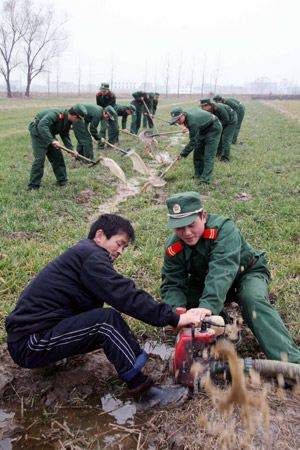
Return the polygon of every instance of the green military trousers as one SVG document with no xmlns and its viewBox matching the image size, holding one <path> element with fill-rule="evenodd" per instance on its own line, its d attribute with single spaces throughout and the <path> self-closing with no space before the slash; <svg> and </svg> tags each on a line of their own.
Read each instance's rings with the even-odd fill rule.
<svg viewBox="0 0 300 450">
<path fill-rule="evenodd" d="M 94 156 L 93 151 L 93 143 L 92 138 L 89 132 L 88 127 L 89 123 L 82 120 L 78 122 L 73 124 L 73 130 L 78 143 L 76 148 L 78 153 L 81 155 L 86 157 L 92 160 Z M 84 160 L 80 158 L 76 158 L 80 161 L 84 161 Z"/>
<path fill-rule="evenodd" d="M 142 111 L 143 106 L 139 104 L 138 103 L 137 101 L 133 100 L 131 103 L 132 106 L 133 104 L 136 108 L 136 112 L 132 114 L 132 118 L 130 132 L 134 134 L 137 134 L 141 125 L 141 121 Z"/>
<path fill-rule="evenodd" d="M 31 170 L 30 177 L 29 188 L 38 189 L 40 185 L 44 172 L 44 166 L 46 155 L 51 165 L 54 173 L 58 184 L 61 186 L 67 184 L 67 178 L 65 162 L 62 153 L 60 149 L 55 149 L 52 145 L 46 146 L 44 142 L 38 133 L 36 126 L 32 121 L 29 127 L 31 137 L 34 159 Z"/>
<path fill-rule="evenodd" d="M 238 135 L 240 130 L 243 119 L 244 119 L 245 111 L 246 108 L 241 104 L 240 105 L 237 114 L 238 115 L 238 119 L 235 131 L 233 137 L 232 143 L 235 144 L 236 144 Z"/>
<path fill-rule="evenodd" d="M 216 120 L 213 125 L 209 128 L 208 132 L 204 134 L 200 134 L 198 142 L 195 148 L 193 156 L 194 168 L 194 176 L 201 178 L 202 182 L 209 183 L 213 170 L 219 142 L 222 131 L 222 126 L 220 121 Z"/>
<path fill-rule="evenodd" d="M 151 129 L 153 128 L 153 120 L 149 116 L 147 111 L 144 105 L 142 109 L 143 121 L 143 128 L 147 128 L 147 127 Z"/>
<path fill-rule="evenodd" d="M 230 149 L 235 131 L 236 129 L 237 121 L 232 121 L 234 122 L 230 123 L 223 127 L 223 129 L 220 140 L 217 152 L 217 156 L 219 156 L 224 159 L 229 160 L 230 153 Z"/>
<path fill-rule="evenodd" d="M 118 117 L 116 116 L 114 121 L 113 122 L 109 121 L 108 128 L 108 142 L 114 145 L 118 141 L 119 135 Z"/>
<path fill-rule="evenodd" d="M 248 325 L 259 343 L 262 350 L 268 359 L 275 360 L 282 360 L 286 354 L 289 362 L 296 363 L 300 363 L 300 351 L 296 345 L 277 312 L 268 301 L 269 289 L 269 270 L 264 255 L 255 256 L 255 261 L 252 267 L 241 274 L 228 293 L 226 302 L 234 301 L 239 304 L 244 322 Z M 197 307 L 204 287 L 199 283 L 197 289 L 197 284 L 194 278 L 189 285 L 188 300 L 188 308 Z"/>
<path fill-rule="evenodd" d="M 101 120 L 101 125 L 99 135 L 100 133 L 100 137 L 106 139 L 106 132 L 108 124 L 108 121 L 106 120 Z M 100 140 L 99 139 L 97 148 L 99 149 L 103 149 L 104 148 L 104 144 L 100 142 L 102 141 Z"/>
</svg>

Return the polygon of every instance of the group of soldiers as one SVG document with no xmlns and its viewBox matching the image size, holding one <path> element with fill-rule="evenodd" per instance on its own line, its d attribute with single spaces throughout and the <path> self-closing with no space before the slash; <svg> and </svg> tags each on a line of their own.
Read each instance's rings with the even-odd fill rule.
<svg viewBox="0 0 300 450">
<path fill-rule="evenodd" d="M 116 95 L 109 88 L 109 83 L 102 83 L 99 91 L 96 96 L 96 105 L 88 104 L 78 104 L 69 109 L 56 108 L 44 111 L 38 114 L 29 126 L 32 143 L 34 159 L 30 174 L 29 191 L 38 190 L 44 173 L 44 165 L 46 156 L 51 164 L 58 186 L 65 186 L 67 182 L 66 166 L 60 149 L 61 145 L 56 139 L 56 135 L 60 136 L 65 146 L 70 150 L 74 150 L 69 133 L 72 126 L 77 142 L 77 147 L 75 153 L 76 158 L 82 161 L 80 155 L 92 160 L 94 156 L 93 147 L 93 138 L 98 142 L 97 147 L 101 151 L 106 143 L 113 145 L 119 141 L 119 130 L 118 117 L 122 117 L 121 126 L 123 131 L 127 134 L 131 132 L 136 135 L 141 125 L 142 114 L 149 128 L 153 128 L 153 120 L 159 99 L 159 93 L 150 93 L 139 91 L 133 93 L 133 101 L 128 105 L 123 105 L 116 103 Z M 127 116 L 132 116 L 130 132 L 127 129 Z M 108 140 L 105 139 L 108 127 Z"/>
<path fill-rule="evenodd" d="M 240 306 L 243 319 L 255 336 L 267 358 L 277 361 L 284 360 L 296 364 L 300 364 L 300 352 L 277 312 L 268 301 L 270 272 L 264 252 L 253 248 L 230 218 L 217 214 L 210 214 L 205 210 L 198 192 L 178 192 L 167 199 L 167 228 L 173 232 L 166 241 L 161 278 L 161 302 L 157 302 L 145 290 L 137 289 L 133 280 L 124 277 L 115 270 L 113 263 L 135 239 L 135 230 L 125 218 L 111 214 L 103 214 L 92 224 L 88 236 L 49 263 L 29 284 L 22 292 L 15 308 L 6 319 L 8 349 L 12 358 L 19 366 L 31 369 L 59 363 L 66 358 L 102 348 L 120 377 L 127 385 L 127 393 L 144 405 L 163 406 L 176 402 L 185 395 L 185 389 L 181 387 L 175 391 L 172 386 L 161 387 L 153 385 L 152 377 L 143 372 L 148 356 L 139 344 L 119 312 L 123 313 L 157 327 L 170 325 L 175 329 L 191 324 L 197 325 L 207 317 L 220 314 L 229 322 L 225 304 L 234 301 Z M 55 137 L 58 133 L 67 147 L 73 148 L 68 133 L 72 124 L 78 141 L 78 151 L 85 152 L 92 139 L 87 128 L 101 145 L 105 143 L 105 123 L 98 134 L 97 127 L 100 122 L 116 124 L 119 114 L 125 127 L 127 115 L 133 115 L 132 130 L 136 133 L 140 126 L 144 106 L 150 120 L 155 112 L 149 102 L 152 96 L 144 92 L 133 93 L 134 101 L 128 106 L 117 105 L 108 85 L 103 83 L 97 97 L 97 105 L 76 105 L 68 110 L 52 109 L 39 113 L 29 127 L 32 140 L 35 160 L 32 168 L 30 188 L 37 189 L 41 180 L 46 155 L 51 163 L 59 185 L 64 186 L 67 181 L 60 145 Z M 237 100 L 214 96 L 215 103 L 206 98 L 200 100 L 200 108 L 184 109 L 178 107 L 172 110 L 170 124 L 184 125 L 183 129 L 190 132 L 190 141 L 176 158 L 181 159 L 194 150 L 195 177 L 205 184 L 209 182 L 217 154 L 224 161 L 229 160 L 230 145 L 236 141 L 246 108 Z M 188 311 L 180 315 L 176 311 L 177 306 Z M 108 127 L 110 137 L 113 127 Z"/>
<path fill-rule="evenodd" d="M 232 144 L 236 144 L 238 135 L 245 113 L 245 107 L 241 102 L 233 98 L 224 98 L 219 95 L 213 97 L 214 103 L 208 98 L 202 98 L 199 105 L 201 109 L 197 108 L 193 108 L 184 110 L 180 107 L 174 108 L 171 112 L 171 119 L 170 124 L 184 125 L 190 136 L 189 142 L 177 156 L 178 160 L 186 157 L 193 151 L 194 174 L 193 177 L 199 180 L 202 185 L 209 184 L 213 170 L 216 156 L 219 157 L 221 162 L 229 162 L 230 148 Z"/>
<path fill-rule="evenodd" d="M 141 127 L 141 120 L 143 115 L 143 127 L 153 128 L 153 118 L 156 112 L 157 106 L 159 99 L 159 93 L 140 91 L 134 92 L 132 95 L 134 100 L 127 106 L 116 103 L 116 95 L 109 89 L 109 83 L 102 83 L 99 91 L 96 96 L 96 102 L 99 107 L 106 109 L 109 107 L 113 108 L 114 124 L 110 124 L 108 134 L 109 142 L 113 144 L 117 142 L 119 134 L 118 121 L 118 117 L 122 117 L 122 130 L 127 131 L 127 117 L 132 116 L 130 132 L 136 135 Z M 107 123 L 104 119 L 101 123 L 100 133 L 101 138 L 105 138 L 107 126 Z M 104 148 L 103 142 L 99 142 L 98 149 Z"/>
</svg>

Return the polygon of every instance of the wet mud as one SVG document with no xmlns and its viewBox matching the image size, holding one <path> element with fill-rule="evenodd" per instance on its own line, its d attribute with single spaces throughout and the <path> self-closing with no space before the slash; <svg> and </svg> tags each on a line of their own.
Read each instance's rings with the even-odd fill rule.
<svg viewBox="0 0 300 450">
<path fill-rule="evenodd" d="M 247 377 L 241 380 L 239 371 L 234 385 L 235 395 L 230 391 L 231 385 L 221 380 L 216 386 L 203 383 L 196 397 L 192 396 L 182 404 L 141 413 L 136 407 L 134 400 L 126 395 L 126 388 L 101 350 L 70 358 L 64 366 L 31 370 L 21 369 L 12 362 L 5 344 L 0 344 L 0 403 L 0 450 L 29 449 L 144 449 L 148 450 L 177 449 L 235 449 L 239 448 L 256 449 L 300 449 L 300 389 L 284 389 L 272 380 L 259 380 Z M 170 369 L 174 348 L 174 334 L 169 328 L 161 330 L 160 345 L 149 335 L 143 346 L 149 354 L 149 358 L 144 371 L 153 377 L 156 384 L 174 384 L 174 375 Z M 245 422 L 243 410 L 245 403 L 243 399 L 247 400 L 247 417 L 252 421 Z M 253 358 L 260 357 L 253 346 Z M 228 401 L 231 397 L 236 402 Z"/>
</svg>

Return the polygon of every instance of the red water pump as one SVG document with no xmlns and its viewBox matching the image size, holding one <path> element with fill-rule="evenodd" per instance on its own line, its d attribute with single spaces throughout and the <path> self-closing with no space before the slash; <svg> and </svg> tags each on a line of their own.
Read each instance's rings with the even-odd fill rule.
<svg viewBox="0 0 300 450">
<path fill-rule="evenodd" d="M 219 316 L 211 316 L 203 320 L 200 328 L 194 326 L 181 328 L 176 337 L 174 361 L 174 371 L 176 383 L 177 383 L 187 386 L 193 387 L 194 383 L 194 379 L 190 371 L 193 363 L 200 362 L 204 371 L 210 369 L 210 362 L 215 359 L 212 358 L 210 353 L 211 345 L 215 343 L 217 338 L 220 334 L 224 334 L 225 327 L 223 318 Z M 175 313 L 180 314 L 186 312 L 185 308 L 177 308 Z"/>
</svg>

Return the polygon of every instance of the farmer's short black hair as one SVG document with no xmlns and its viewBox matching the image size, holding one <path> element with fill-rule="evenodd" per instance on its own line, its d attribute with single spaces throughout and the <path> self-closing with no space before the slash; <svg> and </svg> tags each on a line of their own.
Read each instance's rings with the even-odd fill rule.
<svg viewBox="0 0 300 450">
<path fill-rule="evenodd" d="M 135 239 L 135 233 L 133 228 L 129 221 L 125 219 L 120 216 L 112 214 L 104 214 L 99 216 L 97 220 L 92 224 L 88 235 L 88 239 L 94 239 L 97 231 L 101 229 L 104 233 L 107 239 L 109 239 L 113 236 L 119 233 L 126 233 L 132 243 Z"/>
</svg>

